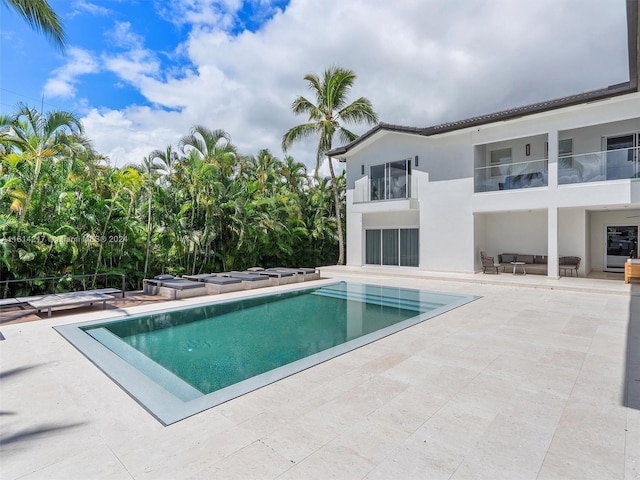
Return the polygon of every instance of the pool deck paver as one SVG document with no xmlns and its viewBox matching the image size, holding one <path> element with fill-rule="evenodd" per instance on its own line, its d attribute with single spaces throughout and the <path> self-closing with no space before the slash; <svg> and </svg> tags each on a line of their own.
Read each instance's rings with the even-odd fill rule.
<svg viewBox="0 0 640 480">
<path fill-rule="evenodd" d="M 640 288 L 611 280 L 499 276 L 427 274 L 341 267 L 322 269 L 323 277 L 482 296 L 476 301 L 169 426 L 164 427 L 64 339 L 52 326 L 208 300 L 193 299 L 112 310 L 96 310 L 0 327 L 6 340 L 0 342 L 0 478 L 5 479 L 297 479 L 302 478 L 373 479 L 640 479 Z M 247 291 L 226 295 L 224 299 L 256 294 Z M 267 291 L 281 291 L 294 286 L 279 286 Z"/>
</svg>

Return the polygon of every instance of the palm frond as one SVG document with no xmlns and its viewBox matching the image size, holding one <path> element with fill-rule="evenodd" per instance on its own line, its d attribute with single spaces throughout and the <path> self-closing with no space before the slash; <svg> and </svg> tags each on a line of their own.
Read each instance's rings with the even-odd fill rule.
<svg viewBox="0 0 640 480">
<path fill-rule="evenodd" d="M 51 7 L 46 0 L 2 0 L 4 4 L 11 7 L 34 29 L 45 34 L 60 50 L 64 50 L 66 46 L 66 35 L 60 18 Z"/>
</svg>

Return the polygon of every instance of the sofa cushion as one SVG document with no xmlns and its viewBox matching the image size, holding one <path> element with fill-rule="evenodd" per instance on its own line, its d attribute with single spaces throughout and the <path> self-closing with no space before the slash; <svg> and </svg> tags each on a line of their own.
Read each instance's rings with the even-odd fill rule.
<svg viewBox="0 0 640 480">
<path fill-rule="evenodd" d="M 516 261 L 516 259 L 518 255 L 517 254 L 509 253 L 504 253 L 500 255 L 500 263 L 507 263 Z"/>
<path fill-rule="evenodd" d="M 547 264 L 547 256 L 543 255 L 535 255 L 534 258 L 534 263 L 537 264 Z"/>
<path fill-rule="evenodd" d="M 518 255 L 517 256 L 517 260 L 515 261 L 522 262 L 523 262 L 527 264 L 533 264 L 534 262 L 534 255 L 524 255 L 520 254 Z"/>
</svg>

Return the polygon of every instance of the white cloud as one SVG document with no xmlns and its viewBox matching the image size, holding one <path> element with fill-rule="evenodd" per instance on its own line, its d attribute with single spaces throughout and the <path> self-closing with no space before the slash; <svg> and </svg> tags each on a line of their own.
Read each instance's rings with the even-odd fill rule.
<svg viewBox="0 0 640 480">
<path fill-rule="evenodd" d="M 307 73 L 320 73 L 332 64 L 352 69 L 358 75 L 351 99 L 366 95 L 372 102 L 381 121 L 412 126 L 427 126 L 619 83 L 628 79 L 626 40 L 625 1 L 603 2 L 596 0 L 538 0 L 529 3 L 516 0 L 409 0 L 392 4 L 382 0 L 324 0 L 292 0 L 285 12 L 279 12 L 259 32 L 224 33 L 239 9 L 239 1 L 175 0 L 164 4 L 163 15 L 192 28 L 185 42 L 175 48 L 187 56 L 192 66 L 174 76 L 175 67 L 162 71 L 155 53 L 145 49 L 141 38 L 121 24 L 118 37 L 128 49 L 122 54 L 105 54 L 105 68 L 118 74 L 157 107 L 130 107 L 119 112 L 92 110 L 85 120 L 87 130 L 101 152 L 114 155 L 118 163 L 138 161 L 152 150 L 174 143 L 196 123 L 227 130 L 243 153 L 254 154 L 261 148 L 267 148 L 281 157 L 280 143 L 285 130 L 307 119 L 292 115 L 289 105 L 297 95 L 309 95 L 303 76 Z M 315 164 L 315 138 L 295 146 L 289 153 L 312 168 Z M 360 134 L 369 129 L 365 126 L 353 129 Z M 178 110 L 164 112 L 161 107 Z"/>
<path fill-rule="evenodd" d="M 85 13 L 96 16 L 105 16 L 110 14 L 112 12 L 109 9 L 84 0 L 75 0 L 72 4 L 73 11 L 69 15 L 69 17 L 73 17 Z"/>
<path fill-rule="evenodd" d="M 242 7 L 242 0 L 170 0 L 163 3 L 159 10 L 160 15 L 168 21 L 178 26 L 187 25 L 196 25 L 214 27 L 218 29 L 228 29 L 233 25 L 236 12 Z"/>
<path fill-rule="evenodd" d="M 61 67 L 55 70 L 52 77 L 46 83 L 44 89 L 45 96 L 63 98 L 70 98 L 74 96 L 76 91 L 75 86 L 79 76 L 91 73 L 96 73 L 100 70 L 99 63 L 96 61 L 91 52 L 74 47 L 68 49 L 67 62 Z"/>
</svg>

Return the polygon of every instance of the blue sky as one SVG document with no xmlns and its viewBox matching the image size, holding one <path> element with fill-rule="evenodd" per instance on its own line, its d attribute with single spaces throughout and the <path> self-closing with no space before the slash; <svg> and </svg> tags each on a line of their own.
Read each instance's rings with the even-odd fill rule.
<svg viewBox="0 0 640 480">
<path fill-rule="evenodd" d="M 299 95 L 308 95 L 303 76 L 336 65 L 354 70 L 358 77 L 351 97 L 368 96 L 383 122 L 414 126 L 429 126 L 628 81 L 625 0 L 535 0 L 406 0 L 390 3 L 386 0 L 88 0 L 49 0 L 63 20 L 68 36 L 68 48 L 64 55 L 0 2 L 0 110 L 8 114 L 19 101 L 39 108 L 44 95 L 44 110 L 61 109 L 79 114 L 98 151 L 109 156 L 115 165 L 137 162 L 153 150 L 173 145 L 196 124 L 227 130 L 242 153 L 254 154 L 264 147 L 281 157 L 281 137 L 287 129 L 307 119 L 292 115 L 289 105 Z M 296 145 L 289 153 L 309 166 L 314 165 L 314 140 Z M 368 127 L 355 127 L 354 131 L 363 133 Z"/>
<path fill-rule="evenodd" d="M 189 14 L 207 16 L 205 12 L 198 12 L 197 1 L 195 9 L 183 6 L 178 2 L 154 0 L 50 0 L 51 6 L 62 19 L 72 51 L 66 53 L 73 56 L 76 46 L 97 56 L 112 56 L 125 52 L 135 44 L 153 53 L 153 60 L 158 63 L 157 76 L 161 78 L 164 71 L 177 71 L 194 68 L 188 57 L 175 51 L 177 47 L 186 40 L 191 28 L 199 22 L 187 18 Z M 71 95 L 61 94 L 61 90 L 46 82 L 64 65 L 64 57 L 39 33 L 30 28 L 20 17 L 11 10 L 3 7 L 0 18 L 1 38 L 1 95 L 2 111 L 10 110 L 20 101 L 40 106 L 44 98 L 45 107 L 76 110 L 78 99 L 88 99 L 92 105 L 120 109 L 132 104 L 144 105 L 149 103 L 140 90 L 118 78 L 117 74 L 98 64 L 85 63 L 85 73 L 77 75 L 72 83 L 73 91 Z M 270 19 L 277 10 L 286 8 L 288 0 L 270 2 L 244 2 L 236 7 L 219 2 L 211 2 L 212 9 L 219 21 L 208 24 L 233 35 L 257 31 Z M 202 11 L 206 8 L 207 2 L 202 2 Z M 21 65 L 20 69 L 11 67 Z"/>
</svg>

